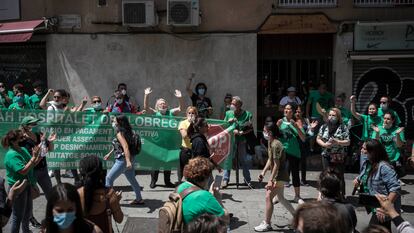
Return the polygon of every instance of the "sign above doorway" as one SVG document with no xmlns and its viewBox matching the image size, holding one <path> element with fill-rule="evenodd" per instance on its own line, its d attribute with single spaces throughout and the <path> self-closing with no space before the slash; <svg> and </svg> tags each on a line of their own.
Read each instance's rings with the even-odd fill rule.
<svg viewBox="0 0 414 233">
<path fill-rule="evenodd" d="M 336 33 L 337 29 L 335 25 L 323 14 L 304 14 L 302 15 L 270 15 L 265 22 L 261 27 L 258 34 L 308 34 L 331 33 Z"/>
</svg>

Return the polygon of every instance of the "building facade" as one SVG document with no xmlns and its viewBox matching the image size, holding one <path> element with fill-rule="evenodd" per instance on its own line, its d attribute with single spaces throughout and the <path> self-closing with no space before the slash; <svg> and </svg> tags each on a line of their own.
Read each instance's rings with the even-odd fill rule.
<svg viewBox="0 0 414 233">
<path fill-rule="evenodd" d="M 198 9 L 198 23 L 192 26 L 170 25 L 169 3 L 174 1 L 160 0 L 149 1 L 154 5 L 155 17 L 151 25 L 144 27 L 127 26 L 122 24 L 126 11 L 121 0 L 21 0 L 17 10 L 9 5 L 10 15 L 0 15 L 2 21 L 23 21 L 47 18 L 49 24 L 46 30 L 36 31 L 31 39 L 23 43 L 1 43 L 0 48 L 1 61 L 0 76 L 8 80 L 29 80 L 23 77 L 34 77 L 47 80 L 48 86 L 66 88 L 71 92 L 75 102 L 80 101 L 84 96 L 99 95 L 108 100 L 117 83 L 125 82 L 137 103 L 142 105 L 144 88 L 150 86 L 154 88 L 153 98 L 165 96 L 172 106 L 178 104 L 173 95 L 173 89 L 183 90 L 191 73 L 196 73 L 195 82 L 205 82 L 208 87 L 207 95 L 212 98 L 216 118 L 226 93 L 241 96 L 244 100 L 244 108 L 253 111 L 258 128 L 266 115 L 277 115 L 277 104 L 288 86 L 295 86 L 301 96 L 304 90 L 321 82 L 326 82 L 334 94 L 346 93 L 348 97 L 352 94 L 358 95 L 358 110 L 363 113 L 369 101 L 379 102 L 380 95 L 390 95 L 394 102 L 394 108 L 399 112 L 406 127 L 412 130 L 414 95 L 409 94 L 414 81 L 414 54 L 413 50 L 414 24 L 414 0 L 263 0 L 259 1 L 243 0 L 189 0 L 193 7 Z M 400 41 L 396 46 L 390 41 Z"/>
</svg>

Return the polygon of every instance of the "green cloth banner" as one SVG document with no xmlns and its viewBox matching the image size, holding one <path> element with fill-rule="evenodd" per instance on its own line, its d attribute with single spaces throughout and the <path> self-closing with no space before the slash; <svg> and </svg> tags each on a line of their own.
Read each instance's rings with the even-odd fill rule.
<svg viewBox="0 0 414 233">
<path fill-rule="evenodd" d="M 45 132 L 49 135 L 55 131 L 57 135 L 57 139 L 54 143 L 54 150 L 47 153 L 47 161 L 49 169 L 60 168 L 67 169 L 74 168 L 78 168 L 78 163 L 81 158 L 95 154 L 102 158 L 112 149 L 112 140 L 115 135 L 114 130 L 111 126 L 112 114 L 101 114 L 82 112 L 69 113 L 65 112 L 42 111 L 28 110 L 0 110 L 0 134 L 2 138 L 10 130 L 18 128 L 22 119 L 26 116 L 30 115 L 40 119 L 38 126 L 32 131 Z M 146 170 L 167 170 L 176 169 L 179 165 L 179 155 L 181 143 L 181 136 L 178 130 L 178 124 L 184 118 L 180 117 L 161 117 L 145 115 L 125 114 L 128 118 L 134 131 L 141 136 L 142 144 L 142 150 L 135 160 L 135 169 Z M 210 126 L 208 138 L 212 154 L 212 159 L 226 169 L 231 168 L 231 159 L 233 154 L 234 134 L 232 133 L 233 127 L 229 127 L 229 123 L 219 120 L 208 120 Z M 0 153 L 0 166 L 4 169 L 4 157 L 6 150 L 1 146 Z M 108 168 L 112 166 L 114 161 L 114 156 L 103 164 Z"/>
</svg>

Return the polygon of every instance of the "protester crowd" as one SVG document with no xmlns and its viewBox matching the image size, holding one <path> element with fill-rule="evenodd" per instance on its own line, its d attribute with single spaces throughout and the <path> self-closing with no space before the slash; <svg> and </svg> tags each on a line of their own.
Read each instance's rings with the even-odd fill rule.
<svg viewBox="0 0 414 233">
<path fill-rule="evenodd" d="M 186 91 L 193 105 L 186 108 L 183 94 L 178 89 L 173 92 L 179 103 L 177 107 L 171 107 L 165 98 L 157 98 L 153 109 L 150 104 L 151 87 L 144 89 L 143 109 L 127 94 L 127 84 L 120 83 L 105 106 L 100 96 L 85 97 L 79 105 L 71 104 L 70 93 L 63 89 L 47 90 L 41 82 L 33 82 L 33 95 L 29 96 L 25 87 L 20 84 L 13 85 L 12 90 L 7 90 L 5 84 L 0 82 L 0 109 L 21 110 L 25 109 L 70 112 L 86 111 L 93 113 L 119 113 L 111 120 L 115 133 L 112 141 L 113 149 L 102 158 L 91 156 L 82 159 L 78 169 L 72 169 L 66 174 L 74 178 L 74 185 L 62 183 L 60 170 L 49 171 L 47 165 L 47 153 L 53 150 L 56 133 L 47 134 L 33 130 L 40 120 L 32 116 L 24 117 L 19 127 L 2 136 L 2 145 L 7 151 L 4 157 L 8 187 L 8 195 L 4 186 L 4 181 L 0 179 L 1 198 L 0 213 L 2 220 L 10 218 L 12 232 L 30 232 L 29 224 L 46 232 L 112 232 L 112 218 L 117 222 L 122 222 L 124 216 L 119 204 L 123 193 L 114 189 L 114 182 L 121 174 L 125 175 L 136 196 L 130 205 L 144 205 L 145 201 L 133 169 L 136 156 L 139 152 L 136 136 L 127 118 L 123 113 L 146 114 L 164 117 L 186 115 L 177 128 L 182 139 L 179 156 L 178 183 L 171 182 L 171 171 L 163 170 L 165 187 L 176 187 L 176 191 L 182 198 L 183 232 L 228 232 L 232 216 L 222 203 L 220 190 L 229 187 L 230 170 L 224 170 L 221 184 L 217 184 L 212 175 L 215 168 L 222 172 L 221 167 L 213 161 L 207 135 L 209 128 L 207 118 L 212 117 L 214 107 L 207 95 L 207 84 L 198 82 L 192 90 L 193 77 L 188 80 Z M 287 95 L 280 100 L 279 109 L 283 117 L 270 116 L 266 118 L 260 142 L 251 142 L 256 139 L 252 122 L 253 114 L 244 108 L 242 97 L 226 94 L 219 113 L 221 118 L 233 127 L 235 155 L 242 171 L 245 185 L 253 188 L 249 164 L 249 156 L 253 155 L 258 165 L 264 166 L 258 178 L 259 182 L 266 182 L 265 208 L 265 220 L 253 229 L 260 232 L 273 230 L 271 222 L 274 205 L 280 202 L 292 216 L 292 227 L 298 232 L 304 233 L 317 232 L 355 232 L 357 221 L 354 208 L 344 198 L 352 192 L 345 189 L 345 167 L 351 144 L 359 146 L 360 154 L 360 173 L 354 180 L 355 191 L 367 198 L 375 198 L 380 206 L 366 205 L 367 211 L 372 215 L 369 226 L 364 232 L 391 232 L 391 223 L 395 224 L 399 232 L 414 232 L 410 224 L 401 218 L 401 177 L 405 175 L 403 149 L 406 143 L 399 116 L 392 108 L 391 98 L 383 96 L 378 103 L 369 103 L 367 113 L 356 112 L 356 96 L 350 96 L 350 109 L 345 108 L 346 96 L 342 94 L 335 97 L 327 91 L 327 86 L 322 82 L 316 90 L 311 90 L 305 101 L 298 98 L 295 87 L 287 87 Z M 323 167 L 319 180 L 319 196 L 316 201 L 306 202 L 301 197 L 300 186 L 307 186 L 306 171 L 307 158 L 311 153 L 319 150 Z M 39 195 L 39 185 L 47 200 L 45 220 L 39 221 L 33 217 L 33 202 Z M 293 202 L 300 204 L 296 210 L 284 196 L 284 189 L 293 185 L 295 195 Z M 351 141 L 350 133 L 353 126 L 362 125 L 361 141 Z M 150 188 L 156 188 L 159 171 L 155 170 L 151 172 Z M 103 169 L 102 160 L 108 160 L 114 157 L 114 165 L 107 171 Z M 414 145 L 413 154 L 407 161 L 414 165 Z M 56 179 L 57 186 L 52 187 L 52 176 Z"/>
</svg>

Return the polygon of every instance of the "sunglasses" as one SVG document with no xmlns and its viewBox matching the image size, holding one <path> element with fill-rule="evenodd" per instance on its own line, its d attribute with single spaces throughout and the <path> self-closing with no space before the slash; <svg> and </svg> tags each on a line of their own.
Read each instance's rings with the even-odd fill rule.
<svg viewBox="0 0 414 233">
<path fill-rule="evenodd" d="M 379 102 L 382 104 L 386 104 L 388 102 Z"/>
<path fill-rule="evenodd" d="M 53 96 L 53 98 L 59 99 L 63 97 L 61 96 Z"/>
<path fill-rule="evenodd" d="M 96 100 L 92 101 L 92 103 L 101 103 L 101 101 L 99 100 Z"/>
<path fill-rule="evenodd" d="M 5 87 L 4 85 L 0 85 L 0 88 Z"/>
</svg>

